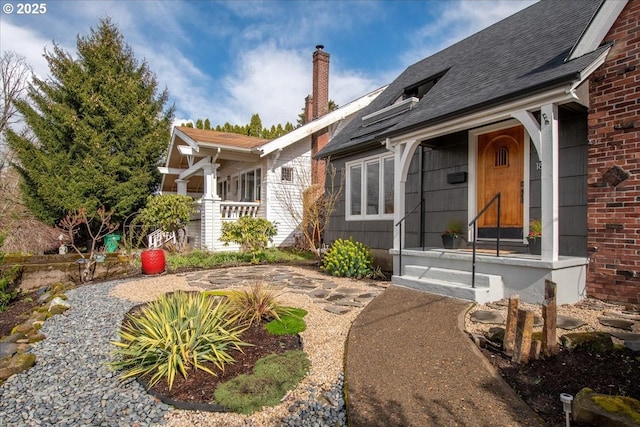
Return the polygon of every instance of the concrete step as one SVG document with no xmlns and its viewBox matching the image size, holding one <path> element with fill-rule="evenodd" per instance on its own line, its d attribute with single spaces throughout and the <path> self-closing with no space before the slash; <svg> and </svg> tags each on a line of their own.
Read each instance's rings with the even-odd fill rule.
<svg viewBox="0 0 640 427">
<path fill-rule="evenodd" d="M 473 276 L 471 272 L 462 270 L 434 267 L 414 265 L 406 265 L 404 269 L 404 276 L 409 276 L 424 280 L 432 280 L 457 283 L 461 285 L 472 286 Z M 503 282 L 501 276 L 479 273 L 475 273 L 475 287 L 490 287 L 493 283 L 497 286 L 502 286 Z"/>
<path fill-rule="evenodd" d="M 402 276 L 392 276 L 392 282 L 399 285 L 436 294 L 484 303 L 502 299 L 504 294 L 504 284 L 501 276 L 480 273 L 476 273 L 475 282 L 475 287 L 472 287 L 472 276 L 471 272 L 460 270 L 414 265 L 406 265 Z"/>
</svg>

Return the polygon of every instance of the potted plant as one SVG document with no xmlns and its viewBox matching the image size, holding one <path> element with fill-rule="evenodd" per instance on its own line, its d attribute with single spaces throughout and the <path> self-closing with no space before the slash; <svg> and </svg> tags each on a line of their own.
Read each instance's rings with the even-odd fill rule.
<svg viewBox="0 0 640 427">
<path fill-rule="evenodd" d="M 537 255 L 541 255 L 541 244 L 542 228 L 541 221 L 536 219 L 537 220 L 531 220 L 529 224 L 529 233 L 527 237 L 528 241 L 529 250 L 531 254 Z"/>
<path fill-rule="evenodd" d="M 134 221 L 143 223 L 143 235 L 152 230 L 155 229 L 176 237 L 176 242 L 175 249 L 181 251 L 184 249 L 186 241 L 186 228 L 190 220 L 191 213 L 193 212 L 193 198 L 181 195 L 160 195 L 158 196 L 149 196 L 146 206 L 140 212 Z M 141 256 L 142 271 L 146 274 L 156 274 L 164 272 L 166 264 L 165 251 L 161 248 L 150 248 L 142 251 Z"/>
<path fill-rule="evenodd" d="M 453 220 L 448 223 L 446 230 L 442 234 L 443 247 L 446 249 L 458 249 L 462 240 L 462 234 L 463 224 L 459 221 Z"/>
</svg>

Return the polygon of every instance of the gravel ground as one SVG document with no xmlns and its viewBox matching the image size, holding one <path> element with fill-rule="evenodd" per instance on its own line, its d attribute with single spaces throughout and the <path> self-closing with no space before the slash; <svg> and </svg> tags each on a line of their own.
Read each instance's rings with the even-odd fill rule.
<svg viewBox="0 0 640 427">
<path fill-rule="evenodd" d="M 117 331 L 125 313 L 134 305 L 157 298 L 162 293 L 179 289 L 197 289 L 188 285 L 185 278 L 177 275 L 166 275 L 135 281 L 115 281 L 80 287 L 67 292 L 71 306 L 70 310 L 47 321 L 42 330 L 47 338 L 33 346 L 32 351 L 37 357 L 37 364 L 27 371 L 12 377 L 0 387 L 0 426 L 153 426 L 157 425 L 180 426 L 346 426 L 346 416 L 343 392 L 343 362 L 344 346 L 351 323 L 363 308 L 354 307 L 344 315 L 330 314 L 304 292 L 282 289 L 278 298 L 281 304 L 302 307 L 310 312 L 305 319 L 309 327 L 302 334 L 304 348 L 312 363 L 310 371 L 297 387 L 286 395 L 278 406 L 264 409 L 250 416 L 231 413 L 216 413 L 176 410 L 148 395 L 137 382 L 130 380 L 123 382 L 104 364 L 112 359 L 110 341 L 117 340 Z M 366 282 L 335 278 L 336 283 L 354 288 L 362 288 L 363 292 L 379 291 L 368 286 Z M 307 270 L 305 274 L 327 277 Z"/>
<path fill-rule="evenodd" d="M 572 330 L 566 330 L 559 328 L 556 331 L 558 339 L 563 335 L 568 333 L 598 331 L 609 332 L 620 332 L 621 330 L 600 324 L 599 318 L 606 317 L 619 317 L 625 310 L 630 308 L 619 304 L 609 303 L 591 298 L 587 298 L 575 304 L 566 304 L 557 306 L 557 314 L 580 320 L 586 324 Z M 508 299 L 504 299 L 497 302 L 477 305 L 473 306 L 466 314 L 465 319 L 465 330 L 472 333 L 481 334 L 488 332 L 491 327 L 500 326 L 496 324 L 476 323 L 470 320 L 471 313 L 480 310 L 497 311 L 501 313 L 506 322 Z M 518 308 L 533 311 L 535 315 L 542 317 L 542 308 L 541 304 L 531 304 L 520 301 Z M 640 322 L 635 322 L 633 333 L 640 333 Z M 543 327 L 534 327 L 533 332 L 541 331 Z"/>
<path fill-rule="evenodd" d="M 110 358 L 111 346 L 109 342 L 117 339 L 116 333 L 125 312 L 133 306 L 133 302 L 110 297 L 109 292 L 118 283 L 110 282 L 78 288 L 67 292 L 72 308 L 63 314 L 52 317 L 41 328 L 47 339 L 33 345 L 32 350 L 37 359 L 36 365 L 27 371 L 9 378 L 0 388 L 0 426 L 84 426 L 146 426 L 162 424 L 169 407 L 153 398 L 135 381 L 119 382 L 114 372 L 104 365 Z"/>
</svg>

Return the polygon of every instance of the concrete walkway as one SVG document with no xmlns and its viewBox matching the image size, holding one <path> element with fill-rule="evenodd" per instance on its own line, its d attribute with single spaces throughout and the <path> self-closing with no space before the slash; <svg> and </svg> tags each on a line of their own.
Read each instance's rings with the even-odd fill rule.
<svg viewBox="0 0 640 427">
<path fill-rule="evenodd" d="M 354 323 L 348 337 L 345 373 L 348 415 L 351 427 L 503 426 L 541 426 L 541 421 L 499 376 L 463 331 L 463 316 L 469 306 L 468 302 L 391 285 L 361 312 Z"/>
<path fill-rule="evenodd" d="M 353 323 L 347 342 L 345 377 L 347 392 L 347 406 L 350 427 L 507 426 L 542 426 L 537 417 L 499 376 L 463 331 L 463 319 L 470 302 L 422 292 L 381 282 L 379 287 L 370 284 L 369 291 L 339 285 L 329 276 L 320 274 L 314 269 L 306 271 L 286 266 L 254 266 L 183 273 L 189 284 L 207 289 L 217 289 L 260 282 L 279 284 L 292 291 L 307 294 L 326 310 L 339 316 L 357 307 L 366 306 Z"/>
</svg>

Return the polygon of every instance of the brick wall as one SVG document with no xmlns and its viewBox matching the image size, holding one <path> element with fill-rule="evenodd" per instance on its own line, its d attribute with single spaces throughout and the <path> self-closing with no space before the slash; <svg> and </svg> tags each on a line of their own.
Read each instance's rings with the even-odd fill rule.
<svg viewBox="0 0 640 427">
<path fill-rule="evenodd" d="M 606 37 L 604 42 L 613 42 L 613 47 L 603 66 L 594 73 L 590 81 L 588 183 L 588 243 L 590 262 L 587 280 L 587 295 L 601 299 L 636 304 L 640 304 L 640 30 L 640 0 L 632 0 L 625 8 Z"/>
</svg>

